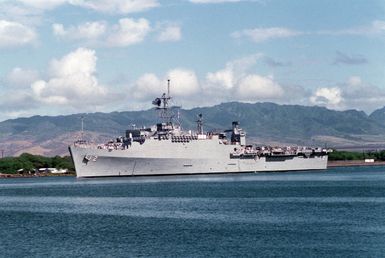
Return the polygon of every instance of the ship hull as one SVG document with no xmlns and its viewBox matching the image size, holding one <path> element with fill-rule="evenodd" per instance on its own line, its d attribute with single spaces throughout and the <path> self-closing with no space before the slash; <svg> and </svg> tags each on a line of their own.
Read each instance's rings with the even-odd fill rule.
<svg viewBox="0 0 385 258">
<path fill-rule="evenodd" d="M 112 150 L 85 148 L 70 146 L 69 148 L 75 167 L 77 177 L 139 176 L 160 175 L 181 175 L 204 174 L 227 173 L 263 172 L 286 171 L 311 170 L 322 170 L 327 168 L 328 155 L 321 155 L 309 157 L 299 156 L 277 157 L 271 157 L 235 158 L 230 156 L 230 148 L 222 148 L 221 151 L 216 150 L 212 155 L 203 155 L 200 151 L 191 152 L 186 147 L 174 153 L 174 155 L 168 155 L 166 151 L 156 151 L 156 145 L 152 152 L 147 152 L 147 155 L 138 155 L 138 152 L 134 152 L 129 150 Z"/>
</svg>

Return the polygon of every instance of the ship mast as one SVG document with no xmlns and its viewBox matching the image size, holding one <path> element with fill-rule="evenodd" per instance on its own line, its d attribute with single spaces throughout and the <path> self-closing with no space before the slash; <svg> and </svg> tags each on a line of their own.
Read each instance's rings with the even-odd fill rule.
<svg viewBox="0 0 385 258">
<path fill-rule="evenodd" d="M 196 120 L 197 124 L 197 131 L 199 135 L 202 135 L 203 133 L 203 116 L 204 115 L 200 114 L 198 116 L 197 122 Z"/>
<path fill-rule="evenodd" d="M 80 140 L 83 141 L 84 139 L 84 117 L 82 114 L 81 119 L 81 136 Z"/>
<path fill-rule="evenodd" d="M 174 115 L 169 106 L 169 103 L 172 98 L 170 94 L 170 79 L 168 79 L 167 90 L 167 94 L 165 93 L 159 98 L 157 98 L 152 102 L 156 107 L 157 110 L 159 110 L 159 115 L 163 122 L 169 125 L 172 125 L 172 119 L 174 116 Z"/>
</svg>

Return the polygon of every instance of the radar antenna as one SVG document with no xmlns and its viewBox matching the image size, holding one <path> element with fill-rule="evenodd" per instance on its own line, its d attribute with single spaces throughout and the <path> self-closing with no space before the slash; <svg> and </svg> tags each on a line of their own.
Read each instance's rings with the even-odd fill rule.
<svg viewBox="0 0 385 258">
<path fill-rule="evenodd" d="M 159 115 L 162 120 L 166 123 L 172 125 L 172 120 L 174 116 L 174 115 L 169 106 L 169 104 L 172 98 L 170 94 L 170 79 L 168 79 L 167 90 L 167 95 L 165 92 L 160 98 L 156 98 L 152 103 L 154 105 L 155 105 L 157 110 L 159 110 Z"/>
</svg>

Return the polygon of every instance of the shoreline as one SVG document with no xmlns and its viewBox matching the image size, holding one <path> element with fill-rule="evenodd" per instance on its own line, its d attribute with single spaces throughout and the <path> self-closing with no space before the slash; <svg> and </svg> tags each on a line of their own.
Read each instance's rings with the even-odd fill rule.
<svg viewBox="0 0 385 258">
<path fill-rule="evenodd" d="M 5 178 L 27 178 L 44 177 L 59 177 L 72 176 L 76 176 L 76 174 L 75 173 L 57 174 L 41 174 L 37 175 L 31 174 L 12 174 L 0 173 L 0 179 Z"/>
<path fill-rule="evenodd" d="M 329 168 L 338 167 L 343 167 L 360 166 L 385 166 L 385 161 L 366 162 L 362 160 L 340 160 L 338 161 L 328 161 L 327 167 Z"/>
<path fill-rule="evenodd" d="M 327 168 L 342 167 L 365 166 L 385 166 L 385 161 L 366 162 L 362 160 L 340 160 L 338 161 L 328 161 Z M 0 179 L 5 178 L 24 178 L 45 177 L 55 177 L 72 176 L 76 176 L 76 173 L 60 174 L 48 174 L 32 175 L 14 174 L 10 174 L 0 173 Z"/>
</svg>

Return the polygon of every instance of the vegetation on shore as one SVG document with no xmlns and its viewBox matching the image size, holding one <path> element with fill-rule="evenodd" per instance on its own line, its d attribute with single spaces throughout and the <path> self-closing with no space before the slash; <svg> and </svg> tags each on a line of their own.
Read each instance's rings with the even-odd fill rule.
<svg viewBox="0 0 385 258">
<path fill-rule="evenodd" d="M 24 169 L 23 170 L 24 173 L 33 172 L 41 168 L 49 168 L 64 169 L 68 169 L 68 171 L 74 171 L 74 166 L 71 157 L 68 156 L 64 157 L 57 156 L 53 157 L 46 157 L 38 155 L 34 155 L 26 153 L 24 153 L 18 157 L 5 157 L 0 159 L 0 173 L 13 174 L 21 173 L 18 170 Z"/>
<path fill-rule="evenodd" d="M 372 159 L 380 161 L 385 161 L 385 150 L 380 150 L 382 151 L 359 152 L 345 151 L 334 151 L 330 153 L 329 154 L 329 160 L 331 161 L 352 160 L 357 160 Z"/>
</svg>

